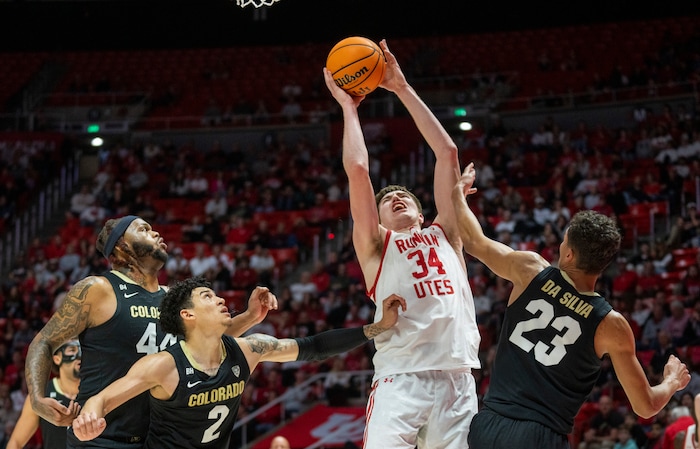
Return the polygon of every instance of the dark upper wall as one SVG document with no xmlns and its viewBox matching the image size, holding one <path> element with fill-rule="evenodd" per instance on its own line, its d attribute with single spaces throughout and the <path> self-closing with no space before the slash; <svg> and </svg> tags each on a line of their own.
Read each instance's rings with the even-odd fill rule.
<svg viewBox="0 0 700 449">
<path fill-rule="evenodd" d="M 72 1 L 0 0 L 0 51 L 68 50 L 150 48 L 214 47 L 256 44 L 275 44 L 334 41 L 346 36 L 360 34 L 373 38 L 416 37 L 439 34 L 458 34 L 603 22 L 700 14 L 700 2 L 685 0 L 644 5 L 640 2 L 573 2 L 545 5 L 534 2 L 505 2 L 494 0 L 475 2 L 464 0 L 433 2 L 418 0 L 283 0 L 267 9 L 266 20 L 255 20 L 253 7 L 242 9 L 232 0 L 97 0 Z"/>
</svg>

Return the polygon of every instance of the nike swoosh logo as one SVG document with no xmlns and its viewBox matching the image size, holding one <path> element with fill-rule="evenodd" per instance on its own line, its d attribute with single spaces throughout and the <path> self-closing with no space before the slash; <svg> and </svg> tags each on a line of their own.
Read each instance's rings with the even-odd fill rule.
<svg viewBox="0 0 700 449">
<path fill-rule="evenodd" d="M 125 292 L 124 297 L 125 298 L 129 298 L 134 296 L 138 294 L 138 292 L 132 292 L 134 293 L 126 294 Z"/>
<path fill-rule="evenodd" d="M 191 388 L 197 385 L 202 382 L 201 380 L 199 381 L 193 382 L 189 382 L 188 380 L 187 387 L 190 388 Z"/>
</svg>

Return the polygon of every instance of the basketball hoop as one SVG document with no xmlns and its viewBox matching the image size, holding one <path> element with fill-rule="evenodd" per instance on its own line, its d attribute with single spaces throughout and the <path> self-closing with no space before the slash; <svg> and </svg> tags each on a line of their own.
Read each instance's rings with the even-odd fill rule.
<svg viewBox="0 0 700 449">
<path fill-rule="evenodd" d="M 264 6 L 271 6 L 271 5 L 280 0 L 236 0 L 237 5 L 241 7 L 242 8 L 244 8 L 249 5 L 253 5 L 256 9 L 257 8 Z"/>
</svg>

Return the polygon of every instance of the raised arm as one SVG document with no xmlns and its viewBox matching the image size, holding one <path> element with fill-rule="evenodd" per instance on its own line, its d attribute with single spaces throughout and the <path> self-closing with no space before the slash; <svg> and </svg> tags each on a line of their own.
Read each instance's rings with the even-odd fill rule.
<svg viewBox="0 0 700 449">
<path fill-rule="evenodd" d="M 374 195 L 375 195 L 369 172 L 369 157 L 357 110 L 357 108 L 364 97 L 352 97 L 335 84 L 330 72 L 324 67 L 324 77 L 327 87 L 342 109 L 344 122 L 342 146 L 342 161 L 348 179 L 350 207 L 353 220 L 353 244 L 364 273 L 375 273 L 378 266 L 384 229 L 379 226 L 379 218 Z M 368 279 L 365 274 L 367 285 L 372 285 L 374 279 Z M 367 266 L 374 262 L 376 266 Z"/>
<path fill-rule="evenodd" d="M 460 176 L 460 166 L 457 146 L 439 121 L 430 109 L 407 81 L 399 65 L 395 56 L 389 49 L 386 41 L 382 40 L 380 44 L 388 61 L 385 76 L 380 86 L 396 94 L 411 116 L 423 137 L 435 155 L 436 159 L 434 178 L 434 190 L 433 195 L 438 214 L 435 221 L 441 224 L 454 246 L 461 251 L 451 200 L 451 191 Z"/>
<path fill-rule="evenodd" d="M 467 196 L 477 192 L 473 185 L 476 175 L 474 164 L 470 163 L 465 168 L 462 175 L 454 186 L 451 197 L 459 232 L 466 252 L 479 260 L 498 276 L 511 281 L 514 285 L 511 298 L 516 298 L 520 293 L 540 271 L 550 264 L 538 254 L 530 251 L 516 251 L 512 248 L 485 235 L 480 223 L 468 204 Z"/>
<path fill-rule="evenodd" d="M 265 334 L 255 334 L 237 341 L 246 355 L 252 370 L 257 363 L 263 361 L 285 362 L 299 360 L 323 360 L 327 358 L 350 350 L 365 343 L 378 335 L 394 326 L 397 322 L 399 309 L 406 311 L 406 303 L 404 298 L 394 294 L 382 300 L 383 314 L 381 321 L 360 327 L 329 330 L 310 337 L 293 339 L 279 339 Z"/>
<path fill-rule="evenodd" d="M 113 382 L 96 395 L 88 399 L 84 405 L 79 416 L 73 420 L 72 425 L 76 437 L 82 441 L 87 441 L 95 438 L 103 432 L 107 424 L 104 418 L 111 411 L 145 391 L 160 388 L 162 384 L 170 382 L 172 391 L 177 384 L 177 372 L 174 359 L 168 352 L 161 352 L 141 357 L 130 369 L 125 376 Z"/>
<path fill-rule="evenodd" d="M 665 365 L 663 381 L 659 385 L 651 386 L 641 365 L 636 356 L 634 335 L 627 320 L 622 315 L 615 311 L 611 311 L 601 322 L 596 332 L 595 343 L 596 350 L 599 356 L 609 354 L 614 369 L 635 413 L 644 418 L 648 418 L 656 414 L 664 408 L 674 394 L 685 387 L 690 382 L 690 374 L 685 364 L 681 363 L 677 357 L 671 355 Z"/>
<path fill-rule="evenodd" d="M 254 289 L 249 298 L 247 310 L 233 317 L 231 325 L 226 332 L 226 334 L 235 337 L 241 336 L 248 330 L 257 324 L 261 323 L 265 318 L 270 310 L 276 310 L 278 307 L 278 302 L 276 296 L 270 292 L 268 288 L 259 286 Z"/>
<path fill-rule="evenodd" d="M 91 309 L 103 299 L 105 295 L 113 294 L 108 282 L 103 278 L 95 276 L 90 276 L 78 282 L 70 289 L 61 305 L 47 323 L 35 337 L 29 346 L 26 358 L 25 369 L 29 400 L 35 413 L 55 425 L 60 426 L 69 426 L 74 418 L 74 410 L 61 404 L 54 399 L 45 397 L 45 387 L 51 373 L 53 352 L 63 343 L 86 329 L 91 315 Z"/>
</svg>

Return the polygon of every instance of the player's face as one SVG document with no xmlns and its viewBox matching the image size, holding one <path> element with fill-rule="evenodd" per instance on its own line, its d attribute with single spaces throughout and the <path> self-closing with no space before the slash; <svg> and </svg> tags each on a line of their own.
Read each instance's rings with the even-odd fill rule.
<svg viewBox="0 0 700 449">
<path fill-rule="evenodd" d="M 81 365 L 81 353 L 79 344 L 67 344 L 57 356 L 60 357 L 59 363 L 62 369 L 69 369 L 74 378 L 79 378 L 79 374 Z M 72 359 L 72 360 L 64 361 L 67 359 Z"/>
<path fill-rule="evenodd" d="M 134 252 L 139 259 L 147 257 L 151 257 L 154 259 L 165 263 L 168 257 L 167 250 L 167 246 L 158 232 L 154 231 L 148 223 L 141 219 L 137 219 L 132 222 L 127 231 L 128 237 Z"/>
<path fill-rule="evenodd" d="M 379 206 L 379 216 L 380 222 L 389 229 L 401 229 L 412 225 L 416 223 L 422 224 L 422 216 L 418 211 L 418 207 L 410 194 L 404 191 L 398 190 L 387 193 L 380 201 Z"/>
<path fill-rule="evenodd" d="M 231 319 L 231 315 L 224 299 L 216 295 L 216 294 L 212 289 L 204 287 L 198 287 L 192 291 L 193 302 L 195 303 L 195 310 L 202 310 L 202 314 L 198 314 L 198 316 L 206 319 L 210 318 L 215 322 L 221 322 L 228 326 Z"/>
</svg>

